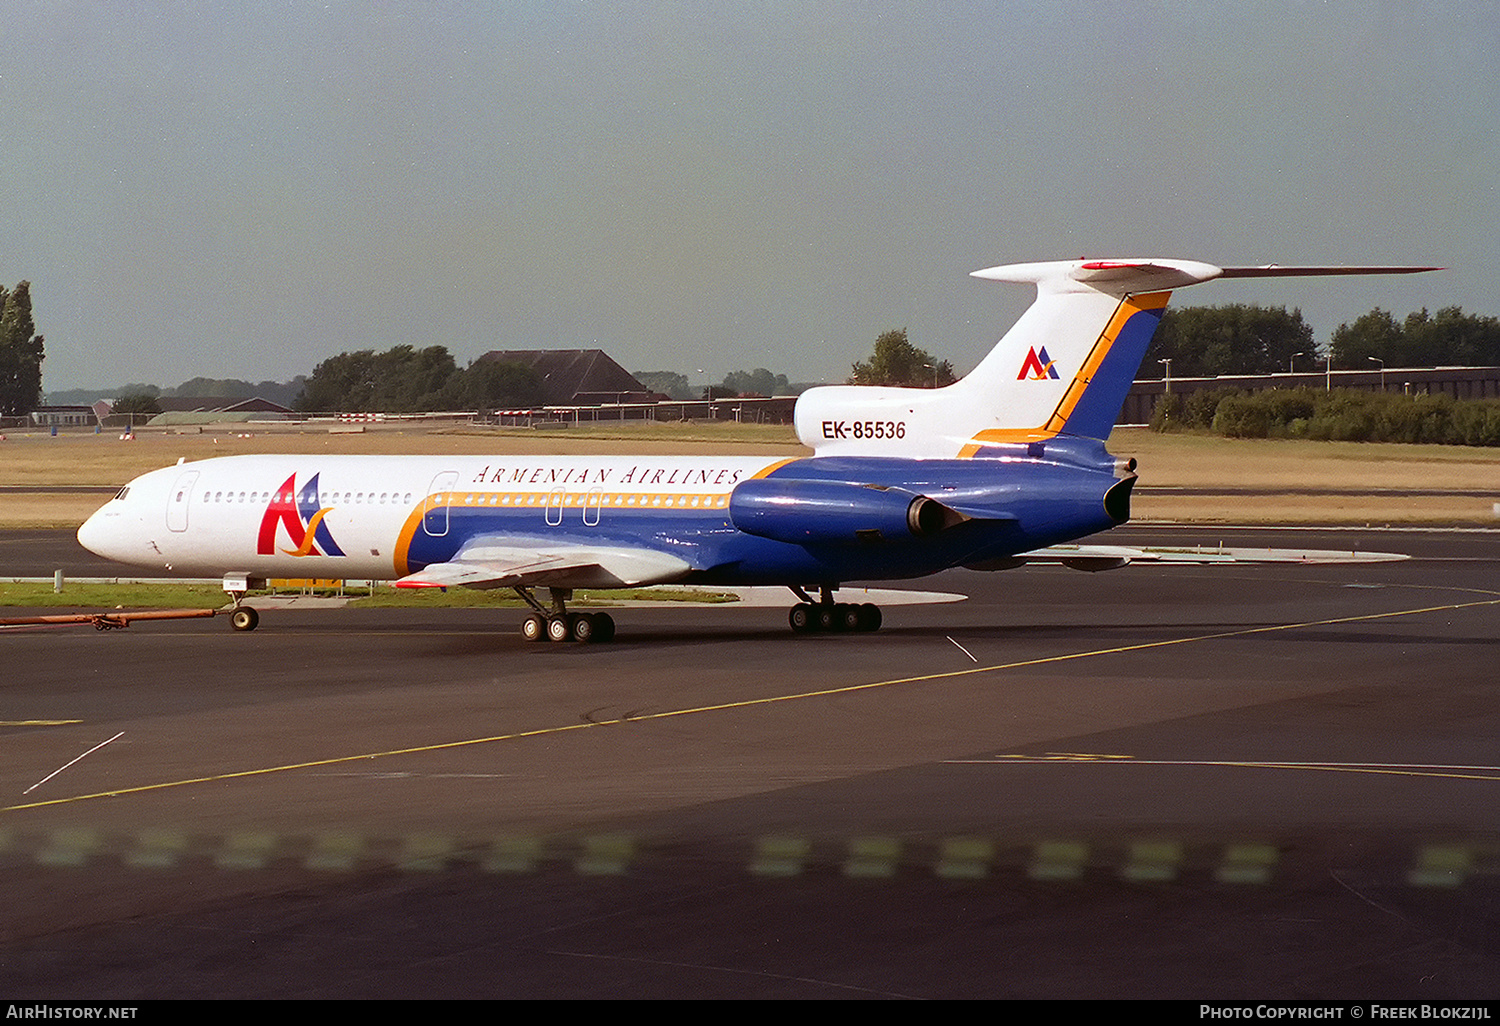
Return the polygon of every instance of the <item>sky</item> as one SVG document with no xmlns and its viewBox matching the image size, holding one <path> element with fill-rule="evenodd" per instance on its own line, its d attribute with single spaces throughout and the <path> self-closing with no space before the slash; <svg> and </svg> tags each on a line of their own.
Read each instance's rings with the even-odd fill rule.
<svg viewBox="0 0 1500 1026">
<path fill-rule="evenodd" d="M 975 364 L 1031 300 L 1028 287 L 977 281 L 968 272 L 1001 263 L 1081 257 L 1177 257 L 1217 263 L 1432 263 L 1449 269 L 1415 277 L 1219 282 L 1176 294 L 1174 304 L 1256 303 L 1300 308 L 1319 339 L 1376 306 L 1397 313 L 1459 305 L 1468 313 L 1499 315 L 1500 7 L 1489 0 L 1369 0 L 870 2 L 351 2 L 0 0 L 7 47 L 0 65 L 0 284 L 30 280 L 37 328 L 46 336 L 45 390 L 178 383 L 191 377 L 289 380 L 342 351 L 443 344 L 462 365 L 491 349 L 601 347 L 629 370 L 675 369 L 699 384 L 760 366 L 798 381 L 842 381 L 884 330 L 906 326 L 912 342 L 963 370 Z"/>
</svg>

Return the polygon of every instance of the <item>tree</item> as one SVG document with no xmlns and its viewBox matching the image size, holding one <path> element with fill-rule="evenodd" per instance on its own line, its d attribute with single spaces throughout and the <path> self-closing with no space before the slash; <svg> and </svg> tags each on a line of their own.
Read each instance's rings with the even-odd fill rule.
<svg viewBox="0 0 1500 1026">
<path fill-rule="evenodd" d="M 302 412 L 356 412 L 373 410 L 377 371 L 373 349 L 341 353 L 318 364 L 304 385 L 303 391 L 296 405 Z"/>
<path fill-rule="evenodd" d="M 441 404 L 447 408 L 485 411 L 506 408 L 527 408 L 542 405 L 544 400 L 542 379 L 532 367 L 521 363 L 480 358 L 452 377 L 446 391 L 447 401 Z"/>
<path fill-rule="evenodd" d="M 20 281 L 12 291 L 0 287 L 0 416 L 25 416 L 37 407 L 41 400 L 41 364 L 44 358 L 44 337 L 35 332 L 28 281 Z"/>
<path fill-rule="evenodd" d="M 1289 370 L 1297 353 L 1311 358 L 1316 350 L 1311 327 L 1303 321 L 1300 309 L 1237 304 L 1211 307 L 1191 307 L 1165 313 L 1144 358 L 1142 365 L 1153 370 L 1162 359 L 1169 359 L 1173 377 L 1206 377 L 1234 374 L 1264 374 Z"/>
<path fill-rule="evenodd" d="M 1355 320 L 1352 324 L 1341 324 L 1332 335 L 1330 350 L 1336 365 L 1347 367 L 1357 361 L 1364 362 L 1366 357 L 1373 356 L 1385 360 L 1393 366 L 1411 366 L 1405 359 L 1406 354 L 1401 326 L 1389 312 L 1376 308 Z"/>
<path fill-rule="evenodd" d="M 788 394 L 790 387 L 787 377 L 783 374 L 774 374 L 766 368 L 757 368 L 753 371 L 735 371 L 727 373 L 722 382 L 722 387 L 739 395 L 750 394 L 769 397 Z"/>
<path fill-rule="evenodd" d="M 444 405 L 451 381 L 458 372 L 453 358 L 445 347 L 435 346 L 417 350 L 407 344 L 378 354 L 371 350 L 342 353 L 319 364 L 304 386 L 296 407 L 305 412 L 417 412 L 436 409 Z"/>
<path fill-rule="evenodd" d="M 455 360 L 444 346 L 432 346 L 418 350 L 408 344 L 394 347 L 376 358 L 378 383 L 374 402 L 376 409 L 394 412 L 417 412 L 436 409 L 444 405 L 442 398 L 445 388 L 457 370 Z"/>
<path fill-rule="evenodd" d="M 132 424 L 137 420 L 146 420 L 163 412 L 158 397 L 144 392 L 124 393 L 111 405 L 110 415 L 132 415 Z"/>
<path fill-rule="evenodd" d="M 870 361 L 854 363 L 849 384 L 927 387 L 946 385 L 956 380 L 951 363 L 946 360 L 938 361 L 925 351 L 912 345 L 909 341 L 906 328 L 884 332 L 878 337 Z"/>
<path fill-rule="evenodd" d="M 633 376 L 651 391 L 665 395 L 670 399 L 681 400 L 690 400 L 695 398 L 696 394 L 690 385 L 687 376 L 677 372 L 658 370 L 656 371 L 633 371 Z"/>
<path fill-rule="evenodd" d="M 1463 314 L 1460 306 L 1441 308 L 1434 316 L 1425 309 L 1410 314 L 1399 324 L 1392 314 L 1377 308 L 1348 324 L 1341 325 L 1333 333 L 1330 347 L 1337 367 L 1364 367 L 1373 358 L 1393 367 L 1452 365 L 1489 366 L 1500 363 L 1500 318 Z"/>
<path fill-rule="evenodd" d="M 168 390 L 169 395 L 191 397 L 248 398 L 256 394 L 249 383 L 236 379 L 213 379 L 199 376 L 185 381 L 175 388 Z"/>
</svg>

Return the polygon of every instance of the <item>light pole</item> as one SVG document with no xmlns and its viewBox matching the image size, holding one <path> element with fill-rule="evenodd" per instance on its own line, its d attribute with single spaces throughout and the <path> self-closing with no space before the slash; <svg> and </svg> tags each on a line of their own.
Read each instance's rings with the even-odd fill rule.
<svg viewBox="0 0 1500 1026">
<path fill-rule="evenodd" d="M 1288 373 L 1290 374 L 1295 373 L 1294 366 L 1294 362 L 1296 358 L 1305 355 L 1305 352 L 1298 352 L 1290 355 L 1289 360 L 1289 368 Z"/>
<path fill-rule="evenodd" d="M 1330 346 L 1327 353 L 1326 368 L 1325 391 L 1331 393 L 1331 378 L 1333 358 L 1331 346 Z"/>
<path fill-rule="evenodd" d="M 1164 358 L 1157 361 L 1164 366 L 1164 394 L 1170 395 L 1170 365 L 1173 358 Z"/>
<path fill-rule="evenodd" d="M 1385 391 L 1385 381 L 1384 360 L 1372 356 L 1368 356 L 1367 360 L 1378 363 L 1380 368 L 1381 382 L 1381 390 L 1383 394 Z"/>
</svg>

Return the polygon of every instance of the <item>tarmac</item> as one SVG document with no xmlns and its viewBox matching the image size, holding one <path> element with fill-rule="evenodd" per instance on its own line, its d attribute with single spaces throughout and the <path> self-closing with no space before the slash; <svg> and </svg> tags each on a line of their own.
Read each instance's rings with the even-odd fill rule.
<svg viewBox="0 0 1500 1026">
<path fill-rule="evenodd" d="M 1500 711 L 1491 670 L 1500 651 L 1500 532 L 1129 529 L 1110 542 L 1401 552 L 1411 559 L 1377 563 L 1128 567 L 1094 575 L 1045 566 L 990 574 L 956 571 L 913 584 L 964 602 L 886 603 L 885 628 L 873 634 L 792 636 L 782 601 L 620 609 L 612 645 L 525 644 L 515 610 L 266 608 L 257 631 L 237 634 L 215 620 L 141 624 L 119 632 L 44 627 L 0 635 L 9 664 L 0 688 L 0 848 L 8 895 L 0 914 L 0 991 L 14 998 L 1109 998 L 1456 1001 L 1500 998 Z M 34 538 L 26 574 L 84 560 Z"/>
</svg>

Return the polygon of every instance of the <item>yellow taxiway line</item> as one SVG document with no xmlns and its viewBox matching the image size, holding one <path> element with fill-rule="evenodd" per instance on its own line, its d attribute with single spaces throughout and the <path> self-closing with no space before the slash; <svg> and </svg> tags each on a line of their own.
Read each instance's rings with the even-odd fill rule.
<svg viewBox="0 0 1500 1026">
<path fill-rule="evenodd" d="M 1270 633 L 1365 622 L 1499 605 L 1500 598 L 1242 629 L 1083 651 L 829 688 L 629 716 L 611 720 L 587 721 L 511 733 L 236 771 L 1 807 L 0 812 L 11 812 L 273 774 L 388 757 L 424 753 L 552 735 L 607 726 L 753 708 L 759 706 L 847 694 L 902 685 L 952 679 L 1056 663 Z"/>
</svg>

